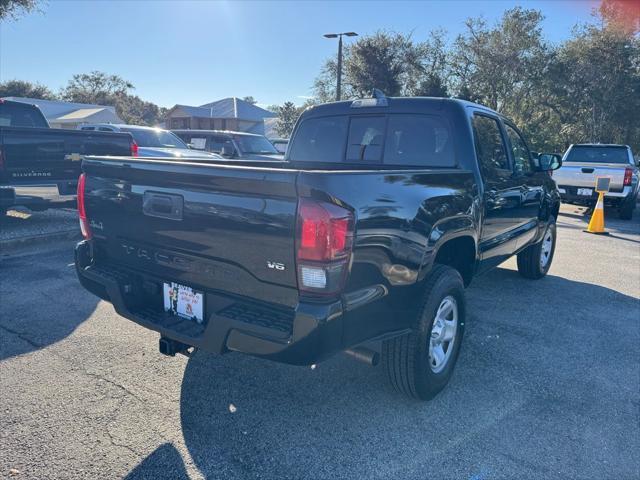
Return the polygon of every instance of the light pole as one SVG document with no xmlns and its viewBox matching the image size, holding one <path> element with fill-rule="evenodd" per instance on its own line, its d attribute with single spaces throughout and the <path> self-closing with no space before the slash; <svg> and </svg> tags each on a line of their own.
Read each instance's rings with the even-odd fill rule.
<svg viewBox="0 0 640 480">
<path fill-rule="evenodd" d="M 340 101 L 341 97 L 341 87 L 342 65 L 342 35 L 351 37 L 359 35 L 354 32 L 343 32 L 341 33 L 336 33 L 324 34 L 324 37 L 329 38 L 339 38 L 338 50 L 337 73 L 336 97 L 336 101 Z"/>
</svg>

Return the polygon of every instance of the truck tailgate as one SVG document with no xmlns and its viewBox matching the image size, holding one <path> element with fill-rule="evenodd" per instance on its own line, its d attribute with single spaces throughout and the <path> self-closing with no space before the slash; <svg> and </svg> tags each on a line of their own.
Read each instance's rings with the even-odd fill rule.
<svg viewBox="0 0 640 480">
<path fill-rule="evenodd" d="M 625 165 L 615 164 L 591 163 L 577 163 L 567 162 L 562 165 L 562 167 L 553 173 L 553 177 L 556 183 L 559 187 L 566 186 L 594 188 L 598 177 L 609 177 L 611 180 L 610 187 L 610 191 L 615 192 L 621 192 L 623 188 L 625 169 Z"/>
<path fill-rule="evenodd" d="M 87 175 L 85 190 L 85 203 L 97 250 L 96 257 L 144 273 L 158 276 L 160 280 L 179 283 L 194 288 L 213 288 L 218 291 L 292 307 L 297 303 L 297 284 L 295 264 L 295 232 L 297 201 L 296 186 L 296 172 L 291 170 L 221 165 L 204 165 L 155 160 L 117 159 L 96 158 L 83 161 L 83 170 Z"/>
</svg>

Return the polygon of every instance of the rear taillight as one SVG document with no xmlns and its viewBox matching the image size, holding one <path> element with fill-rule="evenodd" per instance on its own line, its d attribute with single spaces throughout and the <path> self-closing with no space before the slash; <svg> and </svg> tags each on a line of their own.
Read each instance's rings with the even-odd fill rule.
<svg viewBox="0 0 640 480">
<path fill-rule="evenodd" d="M 136 142 L 135 141 L 131 141 L 133 142 L 130 145 L 130 156 L 135 157 L 139 156 L 138 155 L 138 146 Z"/>
<path fill-rule="evenodd" d="M 299 288 L 303 291 L 319 295 L 327 295 L 334 294 L 342 289 L 350 261 L 352 249 L 354 225 L 354 216 L 349 210 L 333 204 L 302 198 L 298 202 L 297 268 Z"/>
<path fill-rule="evenodd" d="M 85 196 L 85 190 L 86 176 L 83 172 L 78 179 L 77 194 L 77 206 L 79 217 L 80 228 L 82 234 L 85 239 L 90 239 L 92 236 L 92 234 L 86 213 Z"/>
<path fill-rule="evenodd" d="M 632 178 L 633 170 L 630 168 L 626 168 L 624 174 L 623 186 L 631 186 L 632 184 Z"/>
</svg>

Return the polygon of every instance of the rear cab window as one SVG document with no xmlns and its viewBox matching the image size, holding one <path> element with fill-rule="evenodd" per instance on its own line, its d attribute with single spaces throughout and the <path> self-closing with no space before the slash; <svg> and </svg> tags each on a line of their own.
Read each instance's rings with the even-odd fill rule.
<svg viewBox="0 0 640 480">
<path fill-rule="evenodd" d="M 413 114 L 391 113 L 378 115 L 341 115 L 321 117 L 312 117 L 302 120 L 296 131 L 289 147 L 288 161 L 298 163 L 344 164 L 345 166 L 374 165 L 394 167 L 434 167 L 449 168 L 457 166 L 453 145 L 452 129 L 446 117 L 435 114 Z"/>
<path fill-rule="evenodd" d="M 598 163 L 623 164 L 630 164 L 627 146 L 600 146 L 578 145 L 574 145 L 570 150 L 563 162 Z"/>
<path fill-rule="evenodd" d="M 42 113 L 34 106 L 26 104 L 19 104 L 11 102 L 0 102 L 0 127 L 19 127 L 42 128 L 48 128 L 48 125 Z"/>
</svg>

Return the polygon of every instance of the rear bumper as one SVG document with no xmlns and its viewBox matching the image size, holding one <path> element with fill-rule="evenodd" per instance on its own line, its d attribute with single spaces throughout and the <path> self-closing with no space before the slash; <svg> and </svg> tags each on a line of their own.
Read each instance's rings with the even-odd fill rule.
<svg viewBox="0 0 640 480">
<path fill-rule="evenodd" d="M 563 202 L 591 205 L 596 203 L 598 195 L 592 187 L 593 192 L 590 196 L 580 195 L 577 194 L 578 187 L 563 185 L 557 185 Z M 625 186 L 621 192 L 606 192 L 604 198 L 606 204 L 618 206 L 627 201 L 634 201 L 634 188 L 631 186 Z"/>
<path fill-rule="evenodd" d="M 316 363 L 345 348 L 342 344 L 342 325 L 344 314 L 342 302 L 338 300 L 328 304 L 300 303 L 291 311 L 268 310 L 240 300 L 227 297 L 211 292 L 205 292 L 206 318 L 202 325 L 167 314 L 154 300 L 149 300 L 150 293 L 140 290 L 161 281 L 120 269 L 92 265 L 91 242 L 83 241 L 76 246 L 75 255 L 76 271 L 81 284 L 88 290 L 99 297 L 112 303 L 118 314 L 166 337 L 184 344 L 215 353 L 222 353 L 228 350 L 241 352 L 295 365 L 307 365 Z M 241 309 L 252 311 L 241 315 L 229 315 L 228 311 Z"/>
</svg>

